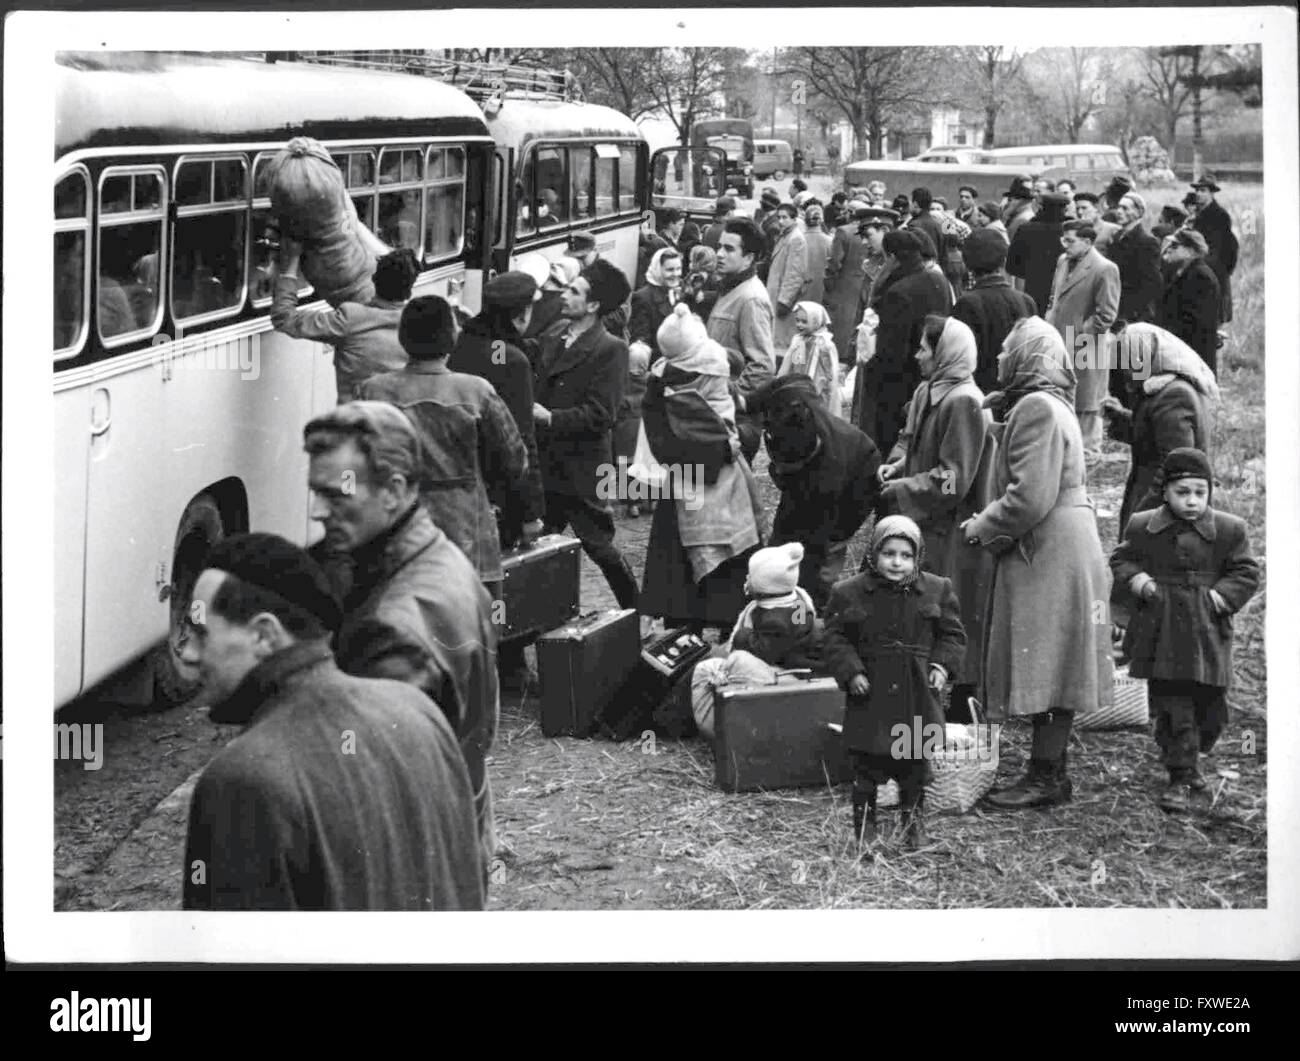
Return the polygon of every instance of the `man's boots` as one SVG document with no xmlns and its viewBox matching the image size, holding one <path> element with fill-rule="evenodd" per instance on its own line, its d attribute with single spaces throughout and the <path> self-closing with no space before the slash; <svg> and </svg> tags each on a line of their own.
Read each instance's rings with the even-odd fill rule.
<svg viewBox="0 0 1300 1061">
<path fill-rule="evenodd" d="M 860 846 L 872 843 L 877 839 L 877 786 L 873 781 L 861 782 L 855 781 L 852 794 L 854 837 Z"/>
<path fill-rule="evenodd" d="M 1031 759 L 1026 774 L 1009 788 L 990 794 L 987 798 L 987 803 L 996 809 L 1013 810 L 1059 805 L 1068 802 L 1072 797 L 1072 784 L 1067 775 L 1066 756 L 1064 752 L 1061 758 L 1055 762 L 1036 759 Z"/>
</svg>

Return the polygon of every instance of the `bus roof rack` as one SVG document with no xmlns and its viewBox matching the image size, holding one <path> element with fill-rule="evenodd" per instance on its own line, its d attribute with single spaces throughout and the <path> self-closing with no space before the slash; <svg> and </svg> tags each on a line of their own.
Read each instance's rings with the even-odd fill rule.
<svg viewBox="0 0 1300 1061">
<path fill-rule="evenodd" d="M 585 102 L 583 91 L 576 77 L 567 70 L 546 69 L 516 64 L 480 62 L 445 58 L 424 52 L 330 51 L 297 53 L 297 57 L 307 62 L 413 74 L 432 77 L 455 86 L 481 104 L 494 97 L 504 99 L 510 95 L 573 102 Z"/>
</svg>

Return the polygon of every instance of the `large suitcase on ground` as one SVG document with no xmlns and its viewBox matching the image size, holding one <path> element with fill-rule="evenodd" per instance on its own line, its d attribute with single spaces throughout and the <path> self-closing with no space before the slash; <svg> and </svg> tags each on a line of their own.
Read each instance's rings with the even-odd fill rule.
<svg viewBox="0 0 1300 1061">
<path fill-rule="evenodd" d="M 832 678 L 812 678 L 801 672 L 779 674 L 776 684 L 723 686 L 715 690 L 715 778 L 724 791 L 735 792 L 835 784 L 852 779 L 852 769 L 840 735 L 828 725 L 844 721 L 845 695 Z"/>
<path fill-rule="evenodd" d="M 625 684 L 601 713 L 599 719 L 602 732 L 613 740 L 622 741 L 651 729 L 673 738 L 692 737 L 696 731 L 690 700 L 690 676 L 697 662 L 709 655 L 710 645 L 685 627 L 671 630 L 642 644 L 638 663 Z"/>
<path fill-rule="evenodd" d="M 594 728 L 596 718 L 626 682 L 639 663 L 641 650 L 639 615 L 635 609 L 615 609 L 582 616 L 557 629 L 544 634 L 536 640 L 537 665 L 541 695 L 540 722 L 542 733 L 549 737 L 562 735 L 585 736 Z"/>
<path fill-rule="evenodd" d="M 504 641 L 538 634 L 562 626 L 579 614 L 580 543 L 577 539 L 560 535 L 548 535 L 538 539 L 531 546 L 509 550 L 503 556 L 502 610 L 500 620 L 499 640 Z"/>
</svg>

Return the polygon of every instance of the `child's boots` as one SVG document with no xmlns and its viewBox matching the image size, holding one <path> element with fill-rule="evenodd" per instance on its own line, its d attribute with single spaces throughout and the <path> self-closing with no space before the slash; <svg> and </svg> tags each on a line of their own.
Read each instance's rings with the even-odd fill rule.
<svg viewBox="0 0 1300 1061">
<path fill-rule="evenodd" d="M 854 838 L 860 847 L 874 842 L 877 837 L 877 784 L 873 781 L 855 781 L 852 794 Z"/>
</svg>

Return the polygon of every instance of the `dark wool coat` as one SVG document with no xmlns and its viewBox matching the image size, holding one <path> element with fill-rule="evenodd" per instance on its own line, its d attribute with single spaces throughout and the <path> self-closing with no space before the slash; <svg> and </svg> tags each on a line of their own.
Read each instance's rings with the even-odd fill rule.
<svg viewBox="0 0 1300 1061">
<path fill-rule="evenodd" d="M 1217 201 L 1213 201 L 1198 211 L 1190 225 L 1205 237 L 1209 251 L 1207 262 L 1220 284 L 1220 312 L 1223 323 L 1233 319 L 1233 308 L 1231 288 L 1231 275 L 1235 270 L 1238 260 L 1239 246 L 1237 238 L 1233 232 L 1230 216 Z"/>
<path fill-rule="evenodd" d="M 853 360 L 852 340 L 862 315 L 862 291 L 865 281 L 864 262 L 869 253 L 868 244 L 858 233 L 858 222 L 841 226 L 835 230 L 828 254 L 824 276 L 824 303 L 831 317 L 833 337 L 840 360 L 848 362 Z"/>
<path fill-rule="evenodd" d="M 490 501 L 503 511 L 503 526 L 516 537 L 522 523 L 543 518 L 544 499 L 533 415 L 532 367 L 517 343 L 518 338 L 493 335 L 484 317 L 476 317 L 467 323 L 448 362 L 448 368 L 454 372 L 470 374 L 488 380 L 509 410 L 527 452 L 527 467 L 520 491 L 511 490 L 505 483 L 491 482 L 487 484 Z"/>
<path fill-rule="evenodd" d="M 1086 490 L 1083 445 L 1077 418 L 1062 400 L 1036 391 L 1018 400 L 1007 415 L 995 463 L 995 500 L 968 526 L 967 533 L 997 555 L 991 606 L 988 614 L 984 668 L 985 704 L 990 719 L 1043 713 L 1052 710 L 1095 710 L 1112 702 L 1113 672 L 1108 615 L 1104 613 L 1110 585 L 1093 509 Z"/>
<path fill-rule="evenodd" d="M 613 466 L 611 432 L 628 383 L 628 350 L 625 342 L 612 336 L 599 321 L 565 348 L 562 329 L 544 334 L 535 379 L 535 401 L 552 412 L 550 425 L 537 424 L 537 432 L 543 480 L 546 491 L 594 499 L 601 466 Z"/>
<path fill-rule="evenodd" d="M 898 512 L 917 523 L 925 543 L 927 569 L 952 581 L 960 603 L 962 622 L 967 634 L 967 649 L 960 673 L 951 674 L 956 681 L 979 685 L 982 660 L 984 616 L 992 586 L 993 558 L 985 551 L 969 547 L 959 525 L 984 509 L 993 499 L 996 447 L 989 414 L 982 407 L 984 396 L 972 383 L 959 384 L 926 410 L 913 438 L 903 435 L 887 460 L 905 460 L 901 473 L 890 480 L 900 489 L 889 498 Z"/>
<path fill-rule="evenodd" d="M 441 708 L 454 728 L 468 769 L 481 833 L 490 826 L 491 799 L 485 760 L 498 726 L 499 694 L 495 657 L 497 630 L 492 621 L 492 601 L 469 560 L 434 523 L 423 506 L 417 505 L 395 526 L 349 556 L 327 552 L 321 542 L 311 552 L 326 569 L 344 601 L 345 617 L 335 640 L 336 656 L 342 669 L 357 676 L 395 678 L 418 687 Z"/>
<path fill-rule="evenodd" d="M 484 889 L 470 780 L 454 735 L 437 707 L 418 690 L 400 682 L 363 679 L 341 673 L 324 642 L 301 642 L 270 657 L 254 668 L 224 705 L 227 721 L 252 721 L 248 729 L 217 754 L 200 775 L 190 806 L 183 876 L 184 910 L 478 910 L 484 907 Z M 196 882 L 195 862 L 203 865 L 204 878 Z"/>
<path fill-rule="evenodd" d="M 1126 232 L 1118 233 L 1111 242 L 1106 253 L 1119 269 L 1120 279 L 1120 297 L 1117 318 L 1128 322 L 1151 321 L 1154 315 L 1154 307 L 1161 294 L 1163 283 L 1160 267 L 1160 242 L 1139 223 Z"/>
<path fill-rule="evenodd" d="M 657 285 L 647 284 L 632 294 L 628 333 L 629 342 L 642 341 L 651 348 L 651 364 L 660 357 L 657 341 L 657 332 L 663 321 L 671 314 L 673 306 L 668 289 Z"/>
<path fill-rule="evenodd" d="M 421 489 L 422 498 L 435 522 L 472 562 L 485 582 L 499 581 L 504 577 L 498 528 L 491 506 L 488 483 L 497 494 L 521 496 L 528 490 L 528 452 L 509 409 L 488 381 L 478 376 L 450 371 L 442 361 L 412 361 L 403 371 L 373 376 L 358 386 L 359 398 L 391 402 L 403 410 L 419 430 L 424 448 Z"/>
<path fill-rule="evenodd" d="M 915 759 L 913 742 L 923 743 L 924 732 L 912 738 L 917 726 L 943 725 L 944 718 L 938 694 L 927 686 L 930 664 L 938 664 L 951 674 L 959 670 L 966 646 L 957 598 L 948 579 L 922 571 L 912 585 L 901 590 L 871 570 L 835 584 L 826 612 L 824 651 L 826 669 L 844 689 L 856 674 L 865 674 L 871 687 L 866 697 L 848 695 L 843 736 L 847 750 L 883 758 Z M 900 725 L 906 728 L 905 755 L 893 756 Z"/>
<path fill-rule="evenodd" d="M 1131 615 L 1124 646 L 1131 656 L 1130 675 L 1136 678 L 1191 681 L 1222 688 L 1231 687 L 1232 614 L 1240 610 L 1259 587 L 1259 564 L 1251 557 L 1245 521 L 1233 515 L 1208 509 L 1194 524 L 1177 518 L 1164 506 L 1135 514 L 1111 559 L 1115 599 L 1129 604 Z M 1141 572 L 1153 577 L 1160 590 L 1153 600 L 1137 599 L 1130 590 L 1130 580 Z M 1229 605 L 1230 614 L 1216 617 L 1208 590 L 1215 589 Z"/>
<path fill-rule="evenodd" d="M 1062 224 L 1058 222 L 1043 222 L 1035 218 L 1026 222 L 1018 228 L 1010 244 L 1006 265 L 1007 274 L 1024 280 L 1023 292 L 1033 298 L 1038 316 L 1045 315 L 1051 291 L 1056 262 L 1061 253 Z"/>
<path fill-rule="evenodd" d="M 873 441 L 861 430 L 826 412 L 810 382 L 787 377 L 774 382 L 756 394 L 756 401 L 764 416 L 770 476 L 781 493 L 773 524 L 771 545 L 798 541 L 806 547 L 800 569 L 799 584 L 816 600 L 819 594 L 818 572 L 829 546 L 852 539 L 877 504 L 880 454 Z"/>
<path fill-rule="evenodd" d="M 1165 285 L 1156 308 L 1155 323 L 1175 335 L 1193 348 L 1212 370 L 1217 370 L 1217 330 L 1219 319 L 1220 291 L 1219 282 L 1210 266 L 1204 260 L 1194 259 L 1180 272 L 1173 275 Z"/>
<path fill-rule="evenodd" d="M 947 315 L 952 307 L 951 294 L 945 281 L 940 289 L 920 264 L 897 271 L 880 300 L 875 358 L 858 370 L 862 381 L 861 403 L 857 422 L 883 451 L 891 450 L 904 424 L 904 408 L 920 379 L 914 355 L 919 348 L 926 314 Z"/>
<path fill-rule="evenodd" d="M 731 640 L 731 651 L 745 650 L 775 668 L 821 668 L 821 645 L 824 634 L 822 623 L 805 603 L 801 601 L 794 605 L 771 608 L 754 607 L 748 611 L 748 618 L 740 620 Z"/>
<path fill-rule="evenodd" d="M 998 273 L 976 279 L 972 288 L 960 297 L 953 306 L 952 316 L 968 326 L 975 335 L 977 346 L 977 365 L 974 375 L 975 384 L 986 393 L 997 388 L 997 358 L 1007 334 L 1017 320 L 1034 315 L 1038 312 L 1032 298 L 1023 292 L 1015 290 L 1004 273 Z"/>
<path fill-rule="evenodd" d="M 1110 419 L 1109 431 L 1112 438 L 1131 445 L 1131 461 L 1120 513 L 1119 526 L 1121 532 L 1135 512 L 1155 508 L 1162 504 L 1161 468 L 1168 453 L 1176 448 L 1189 447 L 1208 452 L 1210 440 L 1210 420 L 1204 399 L 1187 380 L 1177 378 L 1153 394 L 1140 393 L 1130 414 L 1119 413 Z"/>
<path fill-rule="evenodd" d="M 561 291 L 543 290 L 541 299 L 534 303 L 530 322 L 523 335 L 520 347 L 528 358 L 535 374 L 542 335 L 554 328 L 562 328 L 566 323 L 562 317 Z"/>
</svg>

